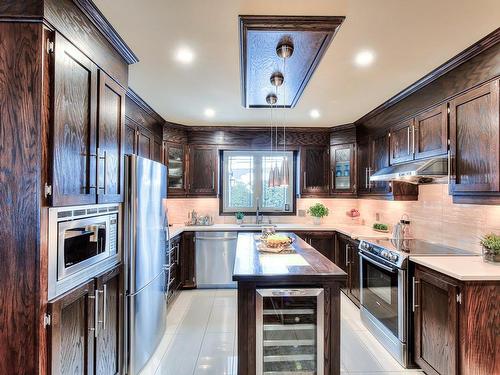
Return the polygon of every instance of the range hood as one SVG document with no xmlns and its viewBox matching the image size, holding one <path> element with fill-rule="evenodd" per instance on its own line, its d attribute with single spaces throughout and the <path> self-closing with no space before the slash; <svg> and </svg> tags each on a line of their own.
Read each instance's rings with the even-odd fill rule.
<svg viewBox="0 0 500 375">
<path fill-rule="evenodd" d="M 444 157 L 439 157 L 395 165 L 377 171 L 377 172 L 370 176 L 370 181 L 403 181 L 415 184 L 430 183 L 447 183 L 448 179 L 448 159 L 445 155 Z"/>
</svg>

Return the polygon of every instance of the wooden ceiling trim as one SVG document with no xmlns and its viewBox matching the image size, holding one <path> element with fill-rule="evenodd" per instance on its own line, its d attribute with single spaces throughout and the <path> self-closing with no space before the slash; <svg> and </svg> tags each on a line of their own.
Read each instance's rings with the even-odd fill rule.
<svg viewBox="0 0 500 375">
<path fill-rule="evenodd" d="M 287 63 L 290 70 L 286 72 L 286 103 L 278 103 L 280 107 L 292 108 L 296 105 L 316 68 L 345 18 L 341 16 L 251 16 L 243 15 L 239 17 L 240 29 L 240 68 L 242 96 L 242 105 L 246 108 L 270 108 L 265 101 L 266 95 L 274 90 L 269 81 L 270 76 L 279 69 L 280 58 L 276 54 L 275 49 L 280 40 L 291 37 L 295 45 L 294 54 Z"/>
</svg>

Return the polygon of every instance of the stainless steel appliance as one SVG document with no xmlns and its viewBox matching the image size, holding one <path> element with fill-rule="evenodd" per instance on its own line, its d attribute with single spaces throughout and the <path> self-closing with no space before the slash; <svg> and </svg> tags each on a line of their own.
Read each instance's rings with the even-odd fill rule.
<svg viewBox="0 0 500 375">
<path fill-rule="evenodd" d="M 372 175 L 369 176 L 369 181 L 403 181 L 416 184 L 429 183 L 449 183 L 450 174 L 449 173 L 450 168 L 449 167 L 451 161 L 449 152 L 447 157 L 437 157 L 428 159 L 393 165 L 379 170 Z"/>
<path fill-rule="evenodd" d="M 410 361 L 408 354 L 408 346 L 411 341 L 409 325 L 410 307 L 409 301 L 413 295 L 409 288 L 408 259 L 409 255 L 443 256 L 462 255 L 475 255 L 474 253 L 454 248 L 413 239 L 405 240 L 385 240 L 361 241 L 359 246 L 360 266 L 360 300 L 361 304 L 360 311 L 362 321 L 372 333 L 403 367 L 409 367 Z"/>
<path fill-rule="evenodd" d="M 49 210 L 49 234 L 48 289 L 48 296 L 49 300 L 54 298 L 75 287 L 116 264 L 120 261 L 119 244 L 120 206 L 116 204 L 108 204 L 106 205 L 97 205 L 51 208 Z"/>
<path fill-rule="evenodd" d="M 298 289 L 256 289 L 256 375 L 282 374 L 324 375 L 324 290 L 320 288 L 302 288 Z"/>
<path fill-rule="evenodd" d="M 128 353 L 127 374 L 132 375 L 139 373 L 155 351 L 166 329 L 166 300 L 168 280 L 168 225 L 166 205 L 167 189 L 167 168 L 162 164 L 134 155 L 126 156 L 126 199 L 125 222 L 125 279 L 126 295 L 127 349 Z"/>
<path fill-rule="evenodd" d="M 236 253 L 237 239 L 237 232 L 197 232 L 195 237 L 196 267 L 196 282 L 198 288 L 236 288 L 236 282 L 232 281 L 233 271 Z"/>
</svg>

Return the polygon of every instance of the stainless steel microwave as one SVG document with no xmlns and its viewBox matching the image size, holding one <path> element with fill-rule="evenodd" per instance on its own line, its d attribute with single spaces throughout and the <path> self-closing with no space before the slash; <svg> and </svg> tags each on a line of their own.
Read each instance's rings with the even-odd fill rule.
<svg viewBox="0 0 500 375">
<path fill-rule="evenodd" d="M 119 229 L 121 214 L 120 206 L 116 204 L 53 208 L 49 208 L 49 251 L 48 274 L 48 299 L 52 299 L 77 286 L 111 267 L 120 261 L 120 242 Z"/>
</svg>

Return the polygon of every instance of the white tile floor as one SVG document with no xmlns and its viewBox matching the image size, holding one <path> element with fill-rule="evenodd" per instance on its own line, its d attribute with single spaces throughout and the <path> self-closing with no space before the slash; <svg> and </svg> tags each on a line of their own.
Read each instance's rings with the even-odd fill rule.
<svg viewBox="0 0 500 375">
<path fill-rule="evenodd" d="M 140 375 L 237 375 L 236 352 L 236 311 L 237 307 L 236 290 L 218 290 L 201 290 L 183 291 L 170 308 L 167 320 L 167 331 L 157 351 Z M 423 372 L 403 369 L 365 328 L 359 319 L 359 311 L 355 305 L 342 294 L 341 319 L 341 372 L 346 375 L 350 374 L 361 375 L 404 374 L 423 375 Z"/>
</svg>

